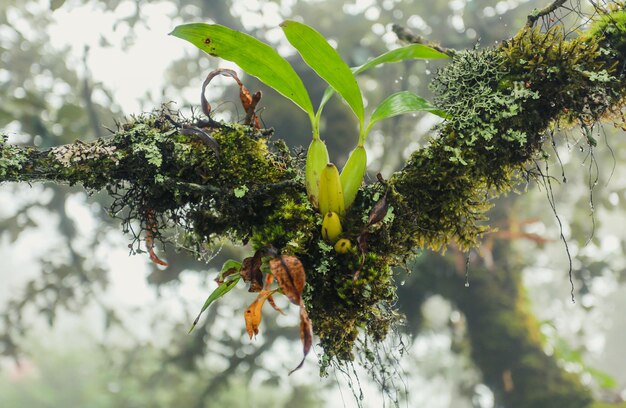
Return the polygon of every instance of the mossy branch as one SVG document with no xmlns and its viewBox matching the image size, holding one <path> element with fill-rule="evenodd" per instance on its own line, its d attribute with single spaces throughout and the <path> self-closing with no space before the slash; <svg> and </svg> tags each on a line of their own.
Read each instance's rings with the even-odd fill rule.
<svg viewBox="0 0 626 408">
<path fill-rule="evenodd" d="M 110 138 L 42 150 L 0 143 L 0 182 L 51 181 L 82 185 L 90 191 L 105 190 L 116 199 L 109 212 L 123 219 L 126 226 L 136 223 L 163 240 L 173 228 L 185 247 L 200 251 L 217 238 L 226 237 L 258 247 L 271 244 L 284 253 L 296 254 L 305 265 L 308 283 L 304 298 L 323 350 L 322 365 L 353 359 L 353 347 L 360 332 L 379 342 L 398 318 L 394 308 L 395 288 L 391 267 L 414 255 L 416 249 L 428 247 L 438 250 L 453 242 L 465 249 L 475 246 L 487 228 L 485 216 L 493 197 L 508 190 L 517 182 L 532 176 L 528 164 L 540 157 L 547 133 L 554 127 L 579 124 L 590 125 L 611 115 L 618 115 L 626 97 L 626 10 L 618 5 L 609 14 L 599 16 L 586 34 L 567 40 L 557 28 L 542 32 L 526 26 L 513 38 L 492 49 L 457 52 L 449 65 L 439 71 L 433 83 L 437 103 L 451 118 L 438 127 L 438 136 L 425 148 L 415 151 L 402 169 L 386 181 L 363 187 L 344 221 L 344 236 L 358 244 L 347 254 L 338 254 L 320 238 L 319 219 L 305 195 L 301 155 L 289 152 L 283 142 L 270 142 L 268 134 L 237 125 L 222 125 L 203 128 L 219 144 L 219 155 L 197 135 L 182 131 L 190 125 L 166 109 L 131 119 Z M 384 220 L 371 227 L 366 222 L 371 207 L 386 194 L 390 210 Z"/>
</svg>

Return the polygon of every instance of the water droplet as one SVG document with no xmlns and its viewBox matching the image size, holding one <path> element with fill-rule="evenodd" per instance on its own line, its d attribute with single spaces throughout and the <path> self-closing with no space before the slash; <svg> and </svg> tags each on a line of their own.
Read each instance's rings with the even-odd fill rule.
<svg viewBox="0 0 626 408">
<path fill-rule="evenodd" d="M 405 280 L 402 280 L 400 283 L 401 286 L 404 286 L 406 282 Z"/>
<path fill-rule="evenodd" d="M 463 285 L 467 288 L 470 287 L 470 283 L 469 282 L 465 282 L 465 285 Z"/>
<path fill-rule="evenodd" d="M 431 71 L 427 69 L 425 71 L 426 76 L 427 75 L 431 74 Z"/>
</svg>

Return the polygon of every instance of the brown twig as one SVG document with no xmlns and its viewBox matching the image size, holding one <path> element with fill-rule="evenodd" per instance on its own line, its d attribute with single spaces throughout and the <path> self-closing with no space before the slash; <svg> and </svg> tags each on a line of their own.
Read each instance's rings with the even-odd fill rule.
<svg viewBox="0 0 626 408">
<path fill-rule="evenodd" d="M 528 14 L 527 20 L 526 27 L 532 28 L 537 20 L 542 17 L 547 15 L 553 12 L 563 5 L 567 0 L 554 0 L 551 4 L 547 6 L 542 9 L 534 9 L 529 16 Z"/>
<path fill-rule="evenodd" d="M 415 34 L 410 30 L 398 24 L 394 24 L 392 27 L 392 31 L 396 34 L 399 40 L 404 41 L 415 44 L 422 44 L 430 47 L 440 52 L 452 57 L 456 54 L 456 50 L 442 47 L 440 45 L 430 42 L 426 40 L 422 37 Z"/>
</svg>

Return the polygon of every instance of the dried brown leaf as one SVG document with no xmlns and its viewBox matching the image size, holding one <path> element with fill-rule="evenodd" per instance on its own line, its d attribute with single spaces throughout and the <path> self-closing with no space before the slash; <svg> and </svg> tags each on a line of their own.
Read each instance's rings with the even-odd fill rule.
<svg viewBox="0 0 626 408">
<path fill-rule="evenodd" d="M 385 193 L 382 198 L 379 199 L 374 205 L 370 211 L 366 227 L 368 227 L 378 223 L 382 221 L 386 215 L 388 210 L 387 194 Z"/>
<path fill-rule="evenodd" d="M 270 294 L 267 299 L 269 304 L 271 305 L 274 310 L 283 315 L 285 315 L 285 313 L 276 305 L 272 295 Z"/>
<path fill-rule="evenodd" d="M 237 83 L 240 89 L 240 100 L 246 114 L 246 119 L 245 123 L 249 125 L 253 124 L 255 128 L 260 129 L 259 119 L 255 111 L 257 105 L 261 98 L 261 92 L 259 91 L 252 95 L 237 76 L 236 72 L 230 69 L 221 68 L 210 72 L 202 85 L 201 100 L 201 104 L 203 112 L 207 117 L 210 117 L 211 107 L 205 96 L 205 92 L 206 88 L 212 79 L 217 75 L 221 75 L 233 78 Z"/>
<path fill-rule="evenodd" d="M 312 346 L 313 333 L 312 330 L 312 324 L 305 307 L 303 303 L 300 306 L 300 336 L 303 347 L 303 357 L 301 361 L 297 367 L 290 371 L 289 375 L 302 367 L 305 360 Z"/>
<path fill-rule="evenodd" d="M 294 256 L 283 255 L 273 259 L 271 259 L 269 263 L 271 272 L 277 280 L 280 288 L 282 289 L 283 293 L 293 304 L 300 305 L 302 292 L 306 282 L 306 278 L 303 265 L 299 259 Z"/>
<path fill-rule="evenodd" d="M 265 301 L 271 296 L 272 292 L 268 291 L 262 290 L 257 297 L 248 307 L 244 313 L 245 324 L 246 326 L 246 330 L 249 335 L 250 339 L 258 334 L 258 329 L 261 322 L 262 316 L 262 307 Z"/>
<path fill-rule="evenodd" d="M 257 251 L 253 257 L 248 257 L 243 260 L 242 265 L 240 272 L 242 277 L 246 283 L 250 283 L 249 292 L 260 292 L 263 288 L 263 275 L 261 269 L 261 260 L 262 262 L 260 251 Z"/>
</svg>

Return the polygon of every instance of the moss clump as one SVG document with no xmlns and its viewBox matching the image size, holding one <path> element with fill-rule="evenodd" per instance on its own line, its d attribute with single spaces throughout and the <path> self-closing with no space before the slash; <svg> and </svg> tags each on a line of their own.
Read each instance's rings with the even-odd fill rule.
<svg viewBox="0 0 626 408">
<path fill-rule="evenodd" d="M 296 254 L 306 250 L 312 235 L 312 231 L 316 229 L 316 216 L 309 204 L 306 195 L 290 194 L 281 194 L 277 199 L 267 200 L 268 211 L 253 229 L 252 242 L 256 249 L 270 244 L 277 248 L 281 248 L 283 253 Z"/>
<path fill-rule="evenodd" d="M 4 179 L 9 179 L 18 178 L 19 173 L 22 171 L 24 165 L 26 165 L 28 158 L 28 154 L 25 150 L 12 145 L 7 144 L 8 137 L 2 133 L 0 136 L 0 182 Z"/>
<path fill-rule="evenodd" d="M 619 67 L 621 60 L 608 58 L 602 45 L 603 37 L 588 35 L 566 40 L 558 26 L 546 32 L 541 32 L 535 29 L 524 30 L 501 47 L 509 73 L 507 81 L 521 81 L 528 89 L 538 92 L 541 97 L 529 103 L 524 118 L 534 124 L 538 131 L 548 126 L 551 121 L 559 121 L 563 124 L 591 124 L 601 119 L 603 115 L 623 97 L 624 86 Z"/>
<path fill-rule="evenodd" d="M 589 37 L 602 38 L 603 49 L 610 54 L 611 59 L 622 60 L 622 70 L 626 61 L 626 2 L 618 2 L 609 5 L 611 13 L 600 15 L 598 19 L 592 24 L 586 35 Z"/>
<path fill-rule="evenodd" d="M 356 248 L 345 254 L 337 254 L 332 247 L 319 240 L 318 249 L 304 258 L 308 284 L 305 295 L 305 301 L 316 333 L 320 339 L 320 345 L 325 352 L 320 361 L 323 375 L 330 364 L 340 363 L 354 360 L 355 342 L 360 334 L 377 342 L 383 341 L 389 329 L 400 318 L 392 307 L 396 297 L 395 285 L 388 258 L 371 252 L 367 254 L 361 267 L 361 257 Z M 355 272 L 360 269 L 358 279 L 354 280 Z"/>
</svg>

